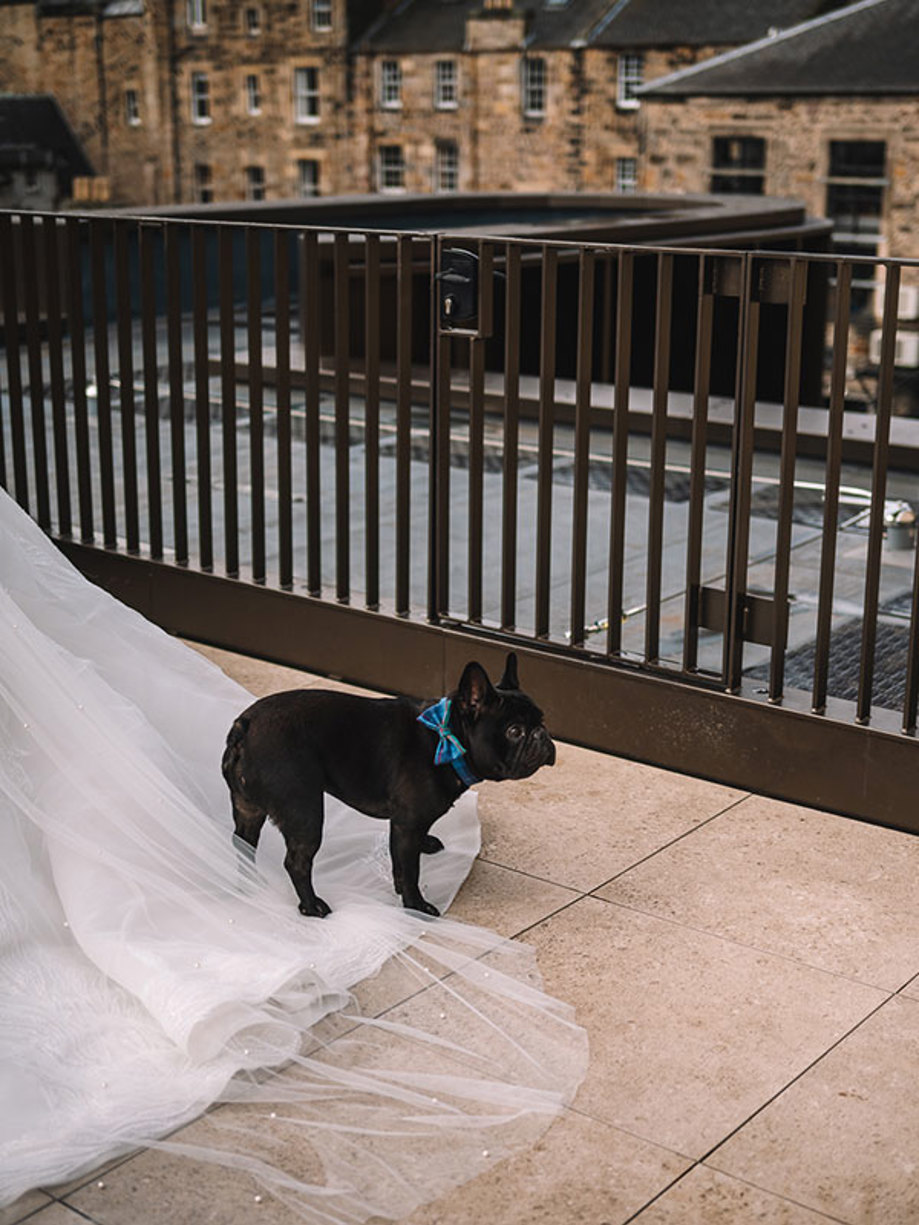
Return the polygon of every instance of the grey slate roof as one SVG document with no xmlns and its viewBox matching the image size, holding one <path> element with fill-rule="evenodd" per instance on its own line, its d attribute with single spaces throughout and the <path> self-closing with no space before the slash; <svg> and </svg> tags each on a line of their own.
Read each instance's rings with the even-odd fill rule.
<svg viewBox="0 0 919 1225">
<path fill-rule="evenodd" d="M 543 0 L 517 0 L 517 10 L 527 15 L 527 45 L 534 48 L 566 47 L 578 43 L 627 49 L 673 46 L 732 46 L 759 38 L 773 27 L 783 28 L 807 20 L 842 0 L 568 0 L 567 4 L 548 4 Z M 405 0 L 375 23 L 361 43 L 362 49 L 396 54 L 414 52 L 460 52 L 464 46 L 466 17 L 482 11 L 482 0 Z"/>
<path fill-rule="evenodd" d="M 0 95 L 0 160 L 6 160 L 7 164 L 34 164 L 36 160 L 50 158 L 67 184 L 74 176 L 92 175 L 94 171 L 74 133 L 54 98 L 49 95 Z"/>
<path fill-rule="evenodd" d="M 645 98 L 680 98 L 692 96 L 908 95 L 919 93 L 919 3 L 915 0 L 862 0 L 847 7 L 651 83 L 639 92 Z"/>
<path fill-rule="evenodd" d="M 591 44 L 637 48 L 675 46 L 726 46 L 750 42 L 766 35 L 771 28 L 784 29 L 815 17 L 835 5 L 827 0 L 628 0 L 623 6 L 611 6 L 610 18 L 591 38 Z"/>
</svg>

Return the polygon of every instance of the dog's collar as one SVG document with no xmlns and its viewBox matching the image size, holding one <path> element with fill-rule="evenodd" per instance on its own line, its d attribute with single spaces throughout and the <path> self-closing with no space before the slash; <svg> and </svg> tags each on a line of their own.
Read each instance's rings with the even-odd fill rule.
<svg viewBox="0 0 919 1225">
<path fill-rule="evenodd" d="M 450 764 L 464 786 L 469 787 L 481 781 L 478 777 L 473 774 L 466 760 L 466 750 L 449 726 L 449 721 L 452 704 L 450 698 L 445 697 L 427 708 L 418 716 L 418 721 L 438 733 L 438 741 L 434 757 L 435 765 Z"/>
</svg>

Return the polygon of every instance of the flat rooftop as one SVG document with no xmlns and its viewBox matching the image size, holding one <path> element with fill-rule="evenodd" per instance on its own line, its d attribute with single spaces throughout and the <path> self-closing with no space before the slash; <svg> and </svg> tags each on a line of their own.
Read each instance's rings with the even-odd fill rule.
<svg viewBox="0 0 919 1225">
<path fill-rule="evenodd" d="M 514 785 L 482 784 L 478 789 L 484 848 L 449 914 L 532 944 L 548 991 L 573 1005 L 590 1038 L 591 1065 L 575 1101 L 538 1144 L 410 1216 L 411 1225 L 558 1225 L 585 1221 L 613 1225 L 744 1225 L 753 1220 L 782 1225 L 913 1225 L 919 1217 L 919 1103 L 914 1086 L 919 1047 L 919 917 L 914 893 L 919 864 L 918 838 L 563 744 L 555 767 Z M 255 1208 L 259 1188 L 245 1176 L 150 1150 L 136 1153 L 69 1186 L 33 1192 L 0 1213 L 1 1225 L 79 1225 L 154 1225 L 195 1220 L 230 1225 L 294 1225 L 299 1219 L 268 1197 Z M 298 686 L 330 686 L 336 682 L 210 648 L 198 648 L 257 695 Z M 194 1143 L 194 1122 L 178 1134 Z"/>
</svg>

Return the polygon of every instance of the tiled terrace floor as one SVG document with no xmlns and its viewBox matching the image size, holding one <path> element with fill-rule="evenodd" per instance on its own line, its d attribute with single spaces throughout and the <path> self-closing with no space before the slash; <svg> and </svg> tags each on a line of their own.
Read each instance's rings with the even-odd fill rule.
<svg viewBox="0 0 919 1225">
<path fill-rule="evenodd" d="M 479 788 L 484 850 L 450 914 L 534 944 L 547 989 L 575 1005 L 591 1042 L 591 1067 L 573 1106 L 533 1148 L 412 1216 L 410 1225 L 616 1225 L 633 1219 L 645 1225 L 746 1223 L 916 1225 L 919 1208 L 919 839 L 562 744 L 557 765 L 522 783 Z M 101 1225 L 291 1225 L 286 1212 L 234 1189 L 220 1172 L 146 1151 L 73 1186 L 32 1193 L 0 1214 L 0 1225 L 75 1225 L 88 1219 Z M 204 651 L 255 693 L 327 681 L 208 649 Z"/>
</svg>

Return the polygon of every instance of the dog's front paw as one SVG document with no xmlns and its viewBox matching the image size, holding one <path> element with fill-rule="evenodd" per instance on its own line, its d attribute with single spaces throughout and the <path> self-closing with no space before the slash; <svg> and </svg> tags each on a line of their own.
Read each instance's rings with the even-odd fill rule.
<svg viewBox="0 0 919 1225">
<path fill-rule="evenodd" d="M 299 910 L 302 915 L 310 917 L 326 918 L 331 912 L 331 907 L 322 899 L 317 896 L 309 903 L 300 903 Z"/>
<path fill-rule="evenodd" d="M 440 913 L 439 909 L 419 895 L 415 899 L 408 901 L 403 897 L 403 905 L 406 909 L 410 909 L 432 917 L 439 917 Z"/>
<path fill-rule="evenodd" d="M 421 848 L 422 853 L 427 854 L 434 854 L 444 850 L 444 844 L 438 837 L 431 835 L 426 835 L 422 841 Z"/>
</svg>

